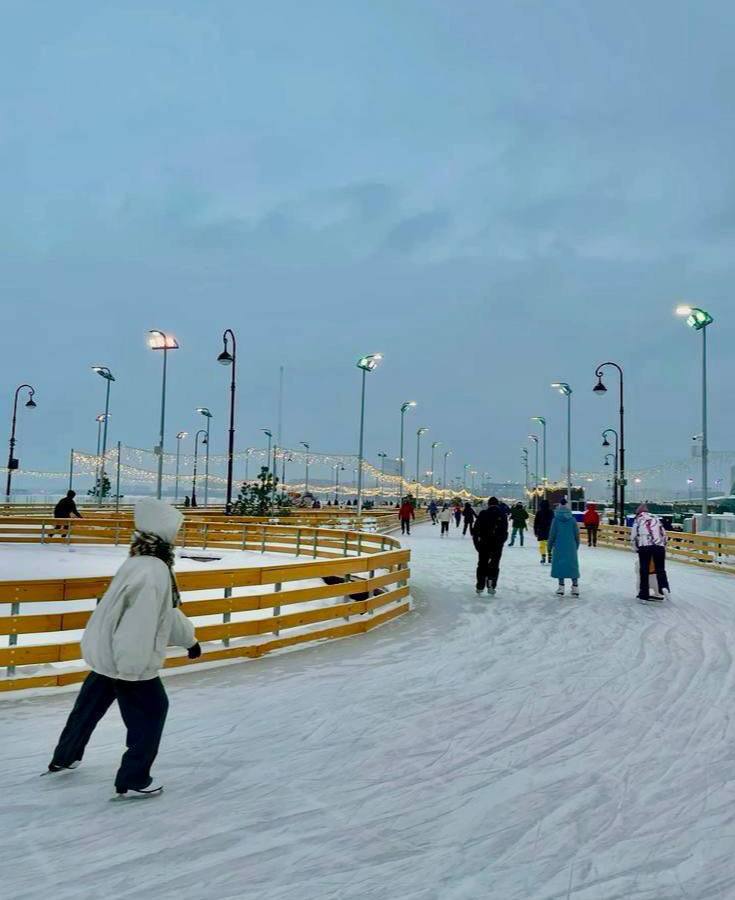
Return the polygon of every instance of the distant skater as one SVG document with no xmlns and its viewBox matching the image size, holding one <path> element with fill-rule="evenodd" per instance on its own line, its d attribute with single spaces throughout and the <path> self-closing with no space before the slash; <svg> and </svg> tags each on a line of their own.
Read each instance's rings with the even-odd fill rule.
<svg viewBox="0 0 735 900">
<path fill-rule="evenodd" d="M 438 516 L 441 526 L 440 537 L 448 536 L 449 532 L 449 527 L 452 517 L 452 510 L 449 504 L 445 503 L 442 508 Z"/>
<path fill-rule="evenodd" d="M 491 497 L 488 501 L 488 507 L 480 512 L 475 522 L 472 534 L 473 542 L 478 554 L 476 577 L 476 592 L 480 596 L 486 588 L 489 595 L 495 595 L 499 576 L 500 562 L 508 533 L 508 524 L 507 517 L 499 506 L 497 498 Z"/>
<path fill-rule="evenodd" d="M 595 503 L 588 503 L 583 519 L 583 524 L 586 530 L 587 536 L 587 545 L 590 547 L 597 547 L 597 540 L 600 521 L 600 516 Z"/>
<path fill-rule="evenodd" d="M 54 509 L 54 519 L 69 519 L 74 518 L 81 519 L 82 516 L 77 507 L 75 500 L 76 492 L 70 489 L 64 497 L 57 503 Z M 69 525 L 57 523 L 51 537 L 58 532 L 63 535 L 69 533 Z"/>
<path fill-rule="evenodd" d="M 459 504 L 455 504 L 454 509 L 454 513 L 455 525 L 458 529 L 462 518 L 462 508 Z"/>
<path fill-rule="evenodd" d="M 464 521 L 463 534 L 464 536 L 469 529 L 471 535 L 472 533 L 473 527 L 477 514 L 469 501 L 466 502 L 462 512 L 462 516 Z"/>
<path fill-rule="evenodd" d="M 399 518 L 401 525 L 401 533 L 410 535 L 411 520 L 415 517 L 415 512 L 413 504 L 408 499 L 404 499 L 399 509 Z"/>
<path fill-rule="evenodd" d="M 432 499 L 427 508 L 431 519 L 432 524 L 437 524 L 437 519 L 438 507 L 434 499 Z"/>
<path fill-rule="evenodd" d="M 510 517 L 512 525 L 512 532 L 509 546 L 514 546 L 516 537 L 518 535 L 521 548 L 524 546 L 524 534 L 527 527 L 527 522 L 529 515 L 522 503 L 518 502 L 510 509 Z"/>
<path fill-rule="evenodd" d="M 539 506 L 534 518 L 534 533 L 537 538 L 540 556 L 540 561 L 543 566 L 547 561 L 551 563 L 551 554 L 548 547 L 548 540 L 554 513 L 551 509 L 549 500 L 545 498 L 540 501 Z"/>
<path fill-rule="evenodd" d="M 665 566 L 665 559 L 667 540 L 667 535 L 661 520 L 656 516 L 650 513 L 646 504 L 641 504 L 636 511 L 635 520 L 631 530 L 631 542 L 639 557 L 639 585 L 638 600 L 647 601 L 651 599 L 650 592 L 649 575 L 652 566 L 658 582 L 659 593 L 666 599 L 670 594 L 670 588 Z"/>
<path fill-rule="evenodd" d="M 551 577 L 558 580 L 557 594 L 563 596 L 565 592 L 565 579 L 570 578 L 572 583 L 571 592 L 572 596 L 579 596 L 578 582 L 580 577 L 578 557 L 578 551 L 580 540 L 579 529 L 575 519 L 567 504 L 566 498 L 562 498 L 559 506 L 555 511 L 549 535 L 548 547 L 553 556 L 551 572 Z"/>
</svg>

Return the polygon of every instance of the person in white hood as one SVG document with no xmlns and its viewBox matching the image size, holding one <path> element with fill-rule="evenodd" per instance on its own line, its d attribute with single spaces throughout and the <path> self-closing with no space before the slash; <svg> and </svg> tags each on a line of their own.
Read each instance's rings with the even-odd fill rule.
<svg viewBox="0 0 735 900">
<path fill-rule="evenodd" d="M 180 512 L 168 503 L 152 499 L 142 499 L 135 507 L 135 530 L 129 556 L 118 571 L 88 622 L 82 640 L 83 657 L 92 670 L 84 682 L 49 765 L 50 773 L 78 766 L 95 727 L 116 699 L 127 730 L 127 747 L 115 780 L 117 794 L 123 798 L 129 792 L 145 796 L 161 792 L 162 788 L 154 784 L 149 772 L 157 754 L 168 708 L 168 698 L 158 673 L 164 661 L 167 646 L 172 644 L 186 648 L 191 659 L 202 655 L 192 624 L 179 609 L 180 599 L 173 570 L 175 539 L 183 518 Z"/>
</svg>

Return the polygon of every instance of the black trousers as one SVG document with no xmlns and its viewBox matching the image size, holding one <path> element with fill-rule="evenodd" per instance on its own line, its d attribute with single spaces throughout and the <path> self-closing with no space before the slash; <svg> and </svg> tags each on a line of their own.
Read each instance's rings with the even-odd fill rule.
<svg viewBox="0 0 735 900">
<path fill-rule="evenodd" d="M 87 744 L 96 726 L 116 699 L 127 731 L 126 748 L 115 781 L 116 790 L 146 789 L 151 783 L 150 769 L 157 755 L 168 709 L 168 699 L 160 678 L 141 681 L 127 681 L 112 679 L 91 671 L 85 680 L 57 744 L 52 761 L 52 765 L 65 766 L 82 759 Z"/>
<path fill-rule="evenodd" d="M 451 524 L 447 521 L 442 521 L 441 524 L 441 534 L 444 534 L 449 532 L 449 524 Z"/>
<path fill-rule="evenodd" d="M 650 595 L 649 590 L 650 563 L 653 561 L 656 576 L 658 581 L 659 591 L 669 590 L 669 584 L 665 566 L 665 547 L 657 546 L 646 546 L 638 548 L 640 579 L 638 599 L 649 599 Z"/>
<path fill-rule="evenodd" d="M 498 579 L 500 564 L 504 546 L 504 541 L 488 545 L 482 545 L 477 549 L 478 555 L 478 560 L 476 578 L 476 585 L 478 590 L 484 589 L 489 581 L 492 587 L 496 587 Z"/>
<path fill-rule="evenodd" d="M 470 532 L 472 535 L 473 525 L 472 520 L 467 518 L 464 520 L 463 535 L 467 533 L 468 529 Z"/>
<path fill-rule="evenodd" d="M 587 533 L 587 540 L 588 546 L 597 547 L 597 540 L 599 525 L 587 525 L 585 526 Z"/>
<path fill-rule="evenodd" d="M 401 534 L 410 534 L 410 519 L 401 519 Z"/>
</svg>

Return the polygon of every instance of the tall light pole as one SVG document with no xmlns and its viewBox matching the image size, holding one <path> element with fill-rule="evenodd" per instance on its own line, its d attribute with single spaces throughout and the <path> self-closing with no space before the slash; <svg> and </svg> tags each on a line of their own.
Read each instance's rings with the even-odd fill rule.
<svg viewBox="0 0 735 900">
<path fill-rule="evenodd" d="M 399 497 L 399 503 L 401 502 L 404 494 L 404 422 L 405 414 L 407 410 L 416 406 L 416 401 L 406 401 L 401 406 L 400 437 L 399 466 L 400 466 Z"/>
<path fill-rule="evenodd" d="M 103 480 L 102 481 L 103 466 L 101 454 L 101 438 L 103 423 L 106 427 L 106 419 L 109 414 L 100 414 L 96 416 L 97 428 L 97 450 L 96 454 L 97 462 L 95 477 L 96 482 L 95 487 L 98 494 L 101 496 Z"/>
<path fill-rule="evenodd" d="M 678 306 L 676 311 L 678 315 L 685 316 L 687 324 L 696 331 L 701 331 L 702 335 L 702 485 L 703 494 L 702 501 L 703 528 L 707 528 L 708 506 L 708 433 L 707 360 L 707 327 L 715 321 L 708 312 L 700 308 L 686 305 Z"/>
<path fill-rule="evenodd" d="M 98 497 L 98 506 L 102 505 L 102 491 L 101 487 L 104 482 L 105 470 L 104 471 L 107 445 L 110 393 L 110 385 L 115 379 L 108 367 L 96 365 L 91 369 L 106 380 L 105 410 L 104 415 L 104 423 L 101 452 L 100 475 Z"/>
<path fill-rule="evenodd" d="M 339 463 L 332 467 L 335 469 L 335 505 L 338 506 L 339 480 L 339 472 L 345 470 L 345 467 Z"/>
<path fill-rule="evenodd" d="M 236 340 L 234 332 L 228 328 L 223 333 L 223 351 L 218 355 L 217 360 L 222 366 L 231 366 L 230 395 L 230 413 L 228 439 L 228 449 L 227 482 L 225 512 L 229 515 L 232 509 L 233 475 L 235 431 L 235 406 L 236 384 Z M 230 339 L 232 344 L 232 353 L 229 349 Z"/>
<path fill-rule="evenodd" d="M 255 450 L 256 448 L 252 447 L 248 447 L 245 452 L 246 456 L 245 471 L 245 481 L 247 482 L 249 479 L 249 459 L 251 455 Z"/>
<path fill-rule="evenodd" d="M 613 435 L 615 439 L 615 450 L 614 455 L 615 459 L 614 470 L 614 490 L 613 494 L 614 500 L 614 516 L 616 524 L 625 525 L 625 518 L 622 504 L 620 507 L 620 515 L 618 507 L 618 493 L 620 489 L 619 480 L 619 448 L 620 448 L 618 431 L 609 427 L 602 432 L 603 441 L 601 445 L 605 448 L 611 447 L 608 437 L 609 433 Z"/>
<path fill-rule="evenodd" d="M 453 454 L 453 450 L 446 450 L 443 456 L 443 478 L 442 482 L 443 492 L 445 492 L 447 488 L 447 463 L 448 457 Z M 447 499 L 444 496 L 443 499 Z"/>
<path fill-rule="evenodd" d="M 556 389 L 567 398 L 567 477 L 568 499 L 569 509 L 572 510 L 572 496 L 571 441 L 571 401 L 572 389 L 568 383 L 558 382 L 553 382 L 551 387 Z"/>
<path fill-rule="evenodd" d="M 150 330 L 148 343 L 151 350 L 163 350 L 162 386 L 159 442 L 156 452 L 158 456 L 157 478 L 156 497 L 161 500 L 163 469 L 165 434 L 166 381 L 167 377 L 167 356 L 169 351 L 178 349 L 180 345 L 174 336 L 159 330 Z"/>
<path fill-rule="evenodd" d="M 189 433 L 185 431 L 181 431 L 176 434 L 177 447 L 176 445 L 175 485 L 175 495 L 174 502 L 178 504 L 179 490 L 180 455 L 180 448 L 181 442 Z"/>
<path fill-rule="evenodd" d="M 310 460 L 309 456 L 310 448 L 310 442 L 299 442 L 306 450 L 305 461 L 305 482 L 304 495 L 307 495 L 309 492 L 309 468 Z"/>
<path fill-rule="evenodd" d="M 605 367 L 611 367 L 617 370 L 619 375 L 619 448 L 617 452 L 618 456 L 618 488 L 620 512 L 620 524 L 625 526 L 625 497 L 626 479 L 625 475 L 624 400 L 624 379 L 622 366 L 614 362 L 605 362 L 597 367 L 595 372 L 598 382 L 592 390 L 599 396 L 606 393 L 606 388 L 602 380 L 603 371 Z"/>
<path fill-rule="evenodd" d="M 441 441 L 435 441 L 431 443 L 431 463 L 430 467 L 431 473 L 431 496 L 434 500 L 435 492 L 435 451 L 437 447 L 441 446 Z"/>
<path fill-rule="evenodd" d="M 205 509 L 208 505 L 209 470 L 210 452 L 210 422 L 212 415 L 209 409 L 204 407 L 197 407 L 195 410 L 206 418 L 206 437 L 205 478 L 204 503 Z"/>
<path fill-rule="evenodd" d="M 607 468 L 610 465 L 609 460 L 613 457 L 614 465 L 613 490 L 613 507 L 615 511 L 614 517 L 617 523 L 617 454 L 610 453 L 606 453 L 604 459 L 604 464 Z"/>
<path fill-rule="evenodd" d="M 16 388 L 14 396 L 12 420 L 11 425 L 11 431 L 9 443 L 9 454 L 7 467 L 6 494 L 6 501 L 9 505 L 11 497 L 11 489 L 12 473 L 19 468 L 19 461 L 15 457 L 17 410 L 19 394 L 22 389 L 26 388 L 29 392 L 29 397 L 25 404 L 26 408 L 33 409 L 37 406 L 34 400 L 35 390 L 30 384 L 21 384 Z"/>
<path fill-rule="evenodd" d="M 360 516 L 362 509 L 363 461 L 364 449 L 364 428 L 365 406 L 366 375 L 376 369 L 383 357 L 381 353 L 374 353 L 361 357 L 356 364 L 361 371 L 361 396 L 360 417 L 359 438 L 357 484 L 357 515 Z"/>
<path fill-rule="evenodd" d="M 416 461 L 416 497 L 417 505 L 419 500 L 421 480 L 420 475 L 420 446 L 421 438 L 424 433 L 428 432 L 429 428 L 427 427 L 422 427 L 417 430 L 417 438 Z"/>
<path fill-rule="evenodd" d="M 547 469 L 547 425 L 545 417 L 535 416 L 530 420 L 541 424 L 542 428 L 543 452 L 542 451 L 543 471 L 544 494 L 546 495 L 546 486 L 548 482 Z"/>
<path fill-rule="evenodd" d="M 194 461 L 193 468 L 192 491 L 191 506 L 197 507 L 196 496 L 197 463 L 198 459 L 198 448 L 199 436 L 203 435 L 203 443 L 207 445 L 207 431 L 204 429 L 199 429 L 195 434 Z"/>
<path fill-rule="evenodd" d="M 267 468 L 270 468 L 271 464 L 271 459 L 270 461 L 273 434 L 271 430 L 267 429 L 260 429 L 266 435 L 268 439 L 267 454 Z M 275 470 L 274 473 L 275 476 Z"/>
<path fill-rule="evenodd" d="M 388 454 L 380 450 L 377 454 L 381 461 L 381 470 L 379 479 L 378 483 L 379 499 L 382 499 L 383 493 L 383 489 L 385 470 L 385 460 Z"/>
<path fill-rule="evenodd" d="M 527 497 L 528 488 L 529 482 L 529 466 L 528 449 L 524 447 L 521 448 L 522 456 L 522 464 L 524 468 L 525 474 L 525 487 L 526 499 Z"/>
<path fill-rule="evenodd" d="M 534 509 L 538 509 L 538 498 L 539 476 L 539 439 L 537 435 L 533 434 L 529 434 L 528 439 L 533 441 L 535 446 L 535 473 L 534 484 L 535 488 L 534 501 Z"/>
<path fill-rule="evenodd" d="M 463 490 L 467 491 L 466 490 L 467 486 L 467 474 L 469 469 L 471 469 L 471 464 L 464 464 L 463 469 L 463 475 L 462 480 Z"/>
</svg>

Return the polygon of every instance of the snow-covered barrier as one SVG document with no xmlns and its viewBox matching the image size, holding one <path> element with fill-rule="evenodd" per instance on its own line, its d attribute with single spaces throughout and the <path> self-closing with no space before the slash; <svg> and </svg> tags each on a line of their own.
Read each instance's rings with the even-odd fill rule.
<svg viewBox="0 0 735 900">
<path fill-rule="evenodd" d="M 363 633 L 409 611 L 409 552 L 390 536 L 321 528 L 232 524 L 230 533 L 218 528 L 214 535 L 207 533 L 204 547 L 251 552 L 289 554 L 282 561 L 250 564 L 239 568 L 226 567 L 226 553 L 218 563 L 221 568 L 182 572 L 178 576 L 183 611 L 193 619 L 203 651 L 202 658 L 191 662 L 183 651 L 171 649 L 165 664 L 167 668 L 254 657 L 299 644 Z M 111 580 L 109 576 L 8 581 L 0 581 L 0 604 L 10 605 L 10 615 L 0 616 L 0 636 L 7 636 L 7 647 L 0 647 L 0 667 L 5 667 L 5 677 L 0 677 L 0 691 L 59 686 L 81 681 L 86 674 L 79 644 L 85 624 Z"/>
</svg>

